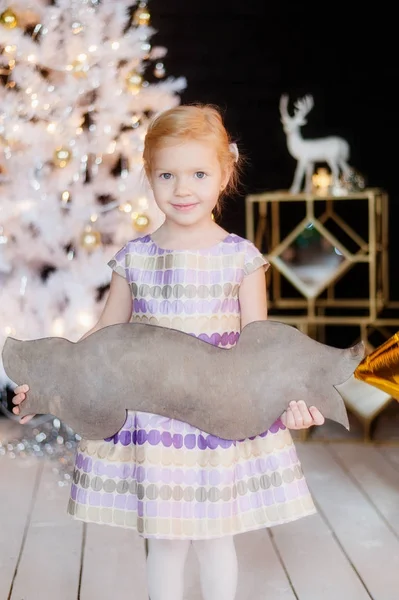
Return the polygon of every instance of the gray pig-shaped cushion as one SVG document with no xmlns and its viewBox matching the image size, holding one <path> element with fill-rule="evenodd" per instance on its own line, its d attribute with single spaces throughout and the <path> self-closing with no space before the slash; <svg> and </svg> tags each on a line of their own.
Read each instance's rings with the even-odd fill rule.
<svg viewBox="0 0 399 600">
<path fill-rule="evenodd" d="M 7 338 L 2 355 L 4 368 L 8 377 L 17 384 L 27 383 L 31 389 L 21 407 L 21 416 L 29 414 L 52 414 L 68 425 L 81 436 L 90 439 L 101 439 L 113 436 L 124 424 L 127 410 L 143 411 L 178 419 L 211 434 L 227 439 L 243 439 L 267 431 L 287 408 L 290 401 L 304 400 L 308 406 L 316 406 L 324 416 L 349 428 L 348 418 L 342 397 L 335 387 L 349 379 L 364 356 L 363 343 L 342 350 L 318 342 L 293 327 L 276 321 L 268 320 L 253 322 L 244 327 L 236 346 L 230 349 L 219 348 L 183 332 L 152 325 L 133 323 L 108 326 L 75 343 L 55 337 L 24 341 Z"/>
</svg>

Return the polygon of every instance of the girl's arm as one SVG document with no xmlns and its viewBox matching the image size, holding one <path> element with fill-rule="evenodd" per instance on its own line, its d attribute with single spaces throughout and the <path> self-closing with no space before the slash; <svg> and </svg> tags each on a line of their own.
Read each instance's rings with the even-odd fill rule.
<svg viewBox="0 0 399 600">
<path fill-rule="evenodd" d="M 239 289 L 239 297 L 241 317 L 241 330 L 248 324 L 254 321 L 265 320 L 267 319 L 267 303 L 265 277 L 265 273 L 262 267 L 244 277 Z"/>
<path fill-rule="evenodd" d="M 241 314 L 241 330 L 248 324 L 254 321 L 267 320 L 267 302 L 265 276 L 264 270 L 260 268 L 245 277 L 239 288 L 239 298 Z M 305 402 L 300 401 L 298 402 L 291 402 L 289 408 L 285 411 L 281 417 L 283 424 L 290 429 L 305 429 L 315 425 L 322 425 L 324 422 L 324 418 L 318 409 L 312 406 L 308 408 Z"/>
<path fill-rule="evenodd" d="M 132 310 L 132 299 L 130 287 L 127 281 L 124 277 L 113 271 L 108 297 L 106 303 L 99 319 L 95 326 L 91 330 L 87 332 L 80 338 L 81 340 L 87 337 L 93 333 L 107 326 L 122 323 L 126 323 L 130 321 Z"/>
</svg>

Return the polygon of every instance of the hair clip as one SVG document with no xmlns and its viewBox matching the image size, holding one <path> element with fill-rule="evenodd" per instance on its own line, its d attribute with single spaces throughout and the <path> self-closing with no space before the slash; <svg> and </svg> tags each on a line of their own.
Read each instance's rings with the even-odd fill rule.
<svg viewBox="0 0 399 600">
<path fill-rule="evenodd" d="M 230 152 L 234 155 L 235 162 L 237 163 L 239 158 L 239 151 L 236 143 L 231 143 L 229 144 L 229 148 Z"/>
</svg>

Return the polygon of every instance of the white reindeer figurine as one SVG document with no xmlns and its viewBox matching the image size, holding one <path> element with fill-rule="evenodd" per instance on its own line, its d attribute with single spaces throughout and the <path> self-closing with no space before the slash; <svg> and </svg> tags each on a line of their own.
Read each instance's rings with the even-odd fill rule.
<svg viewBox="0 0 399 600">
<path fill-rule="evenodd" d="M 350 151 L 349 144 L 341 137 L 329 137 L 314 139 L 303 139 L 300 132 L 300 128 L 307 123 L 305 117 L 313 107 L 313 97 L 308 95 L 296 102 L 294 106 L 295 110 L 293 117 L 288 114 L 288 95 L 282 95 L 280 101 L 280 109 L 281 119 L 287 138 L 287 144 L 289 152 L 298 161 L 290 193 L 295 194 L 300 192 L 304 176 L 306 175 L 305 184 L 305 191 L 309 193 L 312 191 L 312 179 L 315 163 L 320 162 L 327 163 L 330 167 L 333 179 L 333 185 L 338 185 L 340 170 L 347 176 L 351 171 L 348 161 Z"/>
</svg>

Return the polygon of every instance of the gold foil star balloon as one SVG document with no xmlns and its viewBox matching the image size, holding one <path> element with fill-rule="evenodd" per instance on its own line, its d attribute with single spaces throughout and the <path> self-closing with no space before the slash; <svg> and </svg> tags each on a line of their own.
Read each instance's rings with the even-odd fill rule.
<svg viewBox="0 0 399 600">
<path fill-rule="evenodd" d="M 399 330 L 384 343 L 364 358 L 354 372 L 355 378 L 365 382 L 389 394 L 395 399 L 399 401 Z"/>
</svg>

